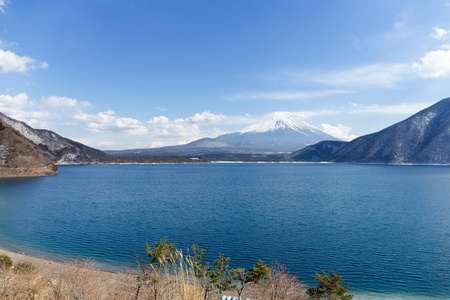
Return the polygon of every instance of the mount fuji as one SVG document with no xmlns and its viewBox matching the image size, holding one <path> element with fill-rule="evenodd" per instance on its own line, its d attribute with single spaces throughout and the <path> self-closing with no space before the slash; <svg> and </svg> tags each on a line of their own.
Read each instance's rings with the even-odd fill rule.
<svg viewBox="0 0 450 300">
<path fill-rule="evenodd" d="M 253 124 L 236 133 L 225 134 L 217 137 L 216 139 L 220 139 L 233 144 L 242 149 L 251 151 L 262 152 L 290 152 L 324 140 L 340 140 L 321 131 L 313 126 L 306 123 L 298 116 L 292 113 L 279 111 L 281 112 L 274 112 L 266 116 L 261 122 Z"/>
<path fill-rule="evenodd" d="M 114 151 L 105 151 L 109 154 L 115 156 L 141 156 L 164 155 L 177 155 L 181 156 L 215 154 L 285 154 L 290 153 L 300 148 L 326 140 L 339 141 L 339 139 L 326 134 L 318 129 L 308 124 L 296 115 L 288 112 L 275 112 L 268 115 L 260 122 L 251 125 L 238 132 L 222 135 L 215 138 L 205 138 L 183 145 L 144 149 L 137 149 Z"/>
</svg>

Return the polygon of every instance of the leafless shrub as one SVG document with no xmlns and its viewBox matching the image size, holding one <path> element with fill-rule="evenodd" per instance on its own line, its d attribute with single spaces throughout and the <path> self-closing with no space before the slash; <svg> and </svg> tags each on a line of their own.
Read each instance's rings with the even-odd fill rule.
<svg viewBox="0 0 450 300">
<path fill-rule="evenodd" d="M 108 299 L 108 273 L 95 270 L 95 263 L 91 260 L 80 261 L 72 261 L 66 262 L 63 266 L 58 268 L 52 278 L 47 279 L 47 286 L 51 289 L 54 299 Z"/>
<path fill-rule="evenodd" d="M 289 273 L 285 266 L 275 262 L 271 267 L 271 272 L 265 279 L 257 284 L 251 284 L 249 287 L 249 291 L 247 296 L 257 300 L 300 300 L 307 299 L 306 292 L 306 286 L 304 283 L 300 282 L 298 277 Z"/>
<path fill-rule="evenodd" d="M 195 270 L 191 257 L 184 257 L 181 251 L 176 252 L 178 259 L 159 268 L 139 261 L 136 267 L 122 273 L 114 273 L 96 270 L 94 262 L 90 260 L 80 262 L 71 261 L 41 270 L 39 266 L 36 270 L 29 272 L 17 272 L 12 268 L 0 268 L 0 299 L 28 299 L 32 300 L 49 299 L 60 300 L 73 299 L 94 300 L 101 299 L 140 300 L 146 299 L 157 300 L 197 300 L 205 299 L 200 281 L 195 275 Z M 284 266 L 276 263 L 271 266 L 271 272 L 265 279 L 248 285 L 243 294 L 243 298 L 251 298 L 257 300 L 301 300 L 306 299 L 306 286 L 295 276 L 289 273 Z M 218 292 L 214 291 L 207 299 L 217 299 Z"/>
<path fill-rule="evenodd" d="M 43 289 L 45 289 L 45 282 L 38 273 L 32 272 L 16 272 L 11 268 L 0 268 L 0 299 L 44 299 L 39 295 L 43 295 Z"/>
</svg>

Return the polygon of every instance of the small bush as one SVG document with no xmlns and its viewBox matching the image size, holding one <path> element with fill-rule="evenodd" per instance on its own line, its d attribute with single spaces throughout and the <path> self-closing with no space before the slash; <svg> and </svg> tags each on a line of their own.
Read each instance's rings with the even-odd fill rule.
<svg viewBox="0 0 450 300">
<path fill-rule="evenodd" d="M 29 273 L 33 272 L 36 268 L 32 263 L 26 262 L 23 262 L 16 264 L 14 268 L 15 271 L 23 273 Z"/>
<path fill-rule="evenodd" d="M 52 171 L 57 172 L 58 171 L 58 167 L 55 165 L 53 163 L 51 167 Z"/>
<path fill-rule="evenodd" d="M 0 268 L 10 268 L 13 264 L 13 263 L 12 259 L 8 256 L 4 254 L 1 254 L 0 257 Z"/>
</svg>

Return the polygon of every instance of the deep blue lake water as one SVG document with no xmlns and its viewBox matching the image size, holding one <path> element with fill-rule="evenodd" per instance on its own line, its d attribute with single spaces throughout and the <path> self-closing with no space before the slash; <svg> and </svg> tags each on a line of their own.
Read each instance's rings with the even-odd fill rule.
<svg viewBox="0 0 450 300">
<path fill-rule="evenodd" d="M 450 298 L 450 167 L 331 164 L 231 164 L 174 165 L 115 165 L 61 166 L 59 175 L 51 177 L 0 181 L 0 247 L 33 255 L 42 255 L 55 259 L 74 257 L 94 257 L 101 265 L 117 268 L 130 262 L 138 255 L 145 256 L 145 242 L 153 243 L 166 236 L 181 249 L 186 249 L 194 243 L 207 250 L 206 260 L 214 260 L 221 252 L 231 258 L 232 267 L 242 266 L 249 267 L 259 258 L 269 262 L 276 260 L 283 262 L 291 272 L 300 275 L 302 280 L 309 283 L 313 282 L 311 275 L 320 270 L 335 271 L 349 284 L 357 299 L 396 298 L 403 299 Z"/>
</svg>

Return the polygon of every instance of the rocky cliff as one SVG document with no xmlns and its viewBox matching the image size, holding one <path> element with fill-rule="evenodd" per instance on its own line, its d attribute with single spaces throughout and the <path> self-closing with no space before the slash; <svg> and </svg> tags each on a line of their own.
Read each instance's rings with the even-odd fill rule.
<svg viewBox="0 0 450 300">
<path fill-rule="evenodd" d="M 62 164 L 66 163 L 69 164 L 85 164 L 108 159 L 108 155 L 102 151 L 90 147 L 63 137 L 49 130 L 38 129 L 34 129 L 23 122 L 14 119 L 0 113 L 0 120 L 9 125 L 27 138 L 39 147 L 43 153 L 46 160 L 50 162 Z"/>
<path fill-rule="evenodd" d="M 19 177 L 40 176 L 44 176 L 57 174 L 57 167 L 51 163 L 47 162 L 39 148 L 20 133 L 7 124 L 0 121 L 0 177 Z"/>
</svg>

